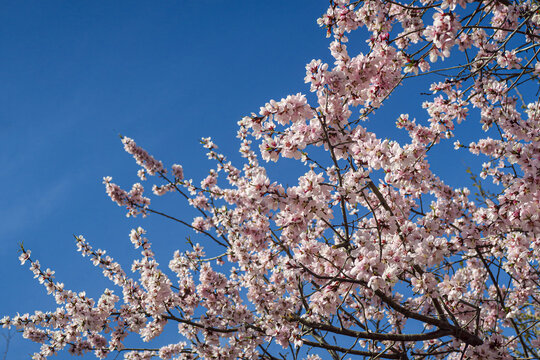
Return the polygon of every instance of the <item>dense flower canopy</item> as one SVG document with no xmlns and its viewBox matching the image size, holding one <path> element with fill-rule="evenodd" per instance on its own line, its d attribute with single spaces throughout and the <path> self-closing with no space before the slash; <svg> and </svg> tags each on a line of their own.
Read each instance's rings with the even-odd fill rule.
<svg viewBox="0 0 540 360">
<path fill-rule="evenodd" d="M 28 249 L 22 248 L 21 263 L 29 262 L 31 270 L 60 306 L 54 311 L 3 317 L 1 324 L 22 330 L 24 337 L 43 345 L 33 359 L 44 359 L 63 351 L 76 355 L 92 352 L 100 359 L 120 353 L 126 359 L 276 359 L 280 358 L 481 359 L 540 358 L 540 101 L 536 98 L 540 73 L 540 4 L 536 1 L 507 1 L 423 0 L 410 2 L 333 0 L 318 22 L 331 40 L 332 65 L 316 59 L 306 65 L 305 80 L 313 95 L 298 94 L 270 102 L 237 123 L 243 164 L 235 165 L 219 152 L 210 137 L 201 140 L 216 165 L 200 183 L 186 178 L 181 164 L 168 168 L 126 136 L 121 141 L 142 169 L 137 174 L 142 182 L 157 179 L 151 190 L 156 196 L 177 194 L 199 213 L 192 219 L 179 219 L 154 209 L 140 182 L 127 192 L 107 177 L 103 179 L 108 196 L 132 216 L 163 216 L 205 236 L 205 242 L 174 253 L 166 268 L 158 264 L 144 228 L 133 229 L 129 239 L 142 252 L 129 273 L 102 250 L 95 250 L 83 236 L 75 237 L 79 251 L 93 262 L 114 285 L 96 300 L 64 288 L 50 269 L 44 270 Z M 395 113 L 395 125 L 409 134 L 409 142 L 402 144 L 369 131 L 364 125 L 399 86 L 407 86 L 412 79 L 424 79 L 429 98 L 422 105 L 426 115 L 418 121 L 401 109 Z M 494 184 L 478 185 L 479 195 L 475 197 L 468 188 L 451 188 L 431 170 L 427 153 L 441 143 L 452 141 L 456 151 L 467 151 L 487 159 L 477 174 Z M 269 177 L 265 164 L 293 158 L 304 171 L 293 186 Z M 464 121 L 479 121 L 484 131 L 473 142 L 461 143 L 452 132 Z M 167 324 L 176 324 L 177 341 L 165 346 L 151 345 Z M 350 54 L 346 45 L 354 35 L 367 36 L 368 52 Z M 132 346 L 126 337 L 137 333 L 147 346 Z"/>
</svg>

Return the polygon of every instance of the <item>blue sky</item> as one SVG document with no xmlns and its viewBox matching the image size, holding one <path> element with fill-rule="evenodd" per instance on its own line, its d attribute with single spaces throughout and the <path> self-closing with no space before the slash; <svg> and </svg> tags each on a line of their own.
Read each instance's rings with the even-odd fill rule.
<svg viewBox="0 0 540 360">
<path fill-rule="evenodd" d="M 136 164 L 123 150 L 118 134 L 129 136 L 166 164 L 182 163 L 188 177 L 199 179 L 206 174 L 209 165 L 197 141 L 204 136 L 211 136 L 223 152 L 235 159 L 237 151 L 236 123 L 241 117 L 257 111 L 266 101 L 309 90 L 304 83 L 305 64 L 315 57 L 329 61 L 328 40 L 315 21 L 326 9 L 328 2 L 320 0 L 272 1 L 26 1 L 0 1 L 0 161 L 2 168 L 0 175 L 2 206 L 0 210 L 0 276 L 3 281 L 3 295 L 0 299 L 0 315 L 55 309 L 55 305 L 28 270 L 18 263 L 18 244 L 23 241 L 45 268 L 50 267 L 56 271 L 57 279 L 78 292 L 87 288 L 94 297 L 108 284 L 97 269 L 75 251 L 73 234 L 83 234 L 94 246 L 106 249 L 126 267 L 138 253 L 131 248 L 128 237 L 130 229 L 140 225 L 146 228 L 162 264 L 166 265 L 174 249 L 184 246 L 185 230 L 159 219 L 126 219 L 125 212 L 106 197 L 102 176 L 113 176 L 114 181 L 127 188 L 136 181 Z M 388 129 L 400 113 L 424 114 L 419 107 L 406 109 L 411 99 L 400 95 L 377 114 L 379 129 Z M 8 359 L 20 359 L 37 348 L 16 334 L 10 345 Z M 445 173 L 451 181 L 463 180 L 465 164 L 463 159 L 454 159 L 456 166 Z M 164 199 L 162 205 L 182 216 L 184 204 Z"/>
</svg>

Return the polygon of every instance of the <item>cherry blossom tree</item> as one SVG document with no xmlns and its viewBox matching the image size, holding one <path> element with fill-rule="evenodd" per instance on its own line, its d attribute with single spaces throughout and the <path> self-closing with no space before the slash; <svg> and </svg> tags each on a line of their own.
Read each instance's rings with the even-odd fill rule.
<svg viewBox="0 0 540 360">
<path fill-rule="evenodd" d="M 98 358 L 121 355 L 126 359 L 323 359 L 540 359 L 540 102 L 538 96 L 540 37 L 540 4 L 536 1 L 468 0 L 360 1 L 333 0 L 318 22 L 330 39 L 332 65 L 316 59 L 307 64 L 305 79 L 311 93 L 291 95 L 279 101 L 272 100 L 238 122 L 239 151 L 244 160 L 238 165 L 228 160 L 209 137 L 201 142 L 215 166 L 200 183 L 186 178 L 181 165 L 165 166 L 127 137 L 122 138 L 123 145 L 142 169 L 137 173 L 142 183 L 154 179 L 152 191 L 155 196 L 176 196 L 198 212 L 194 219 L 180 219 L 153 208 L 141 182 L 124 191 L 109 177 L 104 178 L 106 193 L 131 216 L 163 216 L 182 225 L 187 234 L 198 232 L 201 242 L 175 252 L 166 266 L 159 265 L 144 229 L 138 227 L 129 234 L 134 247 L 141 249 L 141 257 L 132 263 L 132 274 L 82 236 L 75 237 L 79 252 L 98 266 L 112 283 L 97 300 L 67 289 L 22 246 L 20 257 L 59 305 L 55 311 L 3 317 L 1 324 L 21 330 L 24 337 L 43 345 L 33 359 L 44 359 L 61 352 L 77 355 L 92 352 Z M 410 137 L 402 144 L 369 131 L 365 120 L 372 119 L 397 88 L 422 80 L 427 94 L 422 117 L 417 120 L 406 114 L 415 109 L 395 108 L 395 125 Z M 482 168 L 472 170 L 478 191 L 476 197 L 467 187 L 453 188 L 431 170 L 429 153 L 451 140 L 456 151 L 468 151 L 485 160 Z M 270 176 L 267 169 L 286 160 L 296 161 L 302 173 L 291 186 Z M 465 122 L 480 122 L 483 130 L 473 142 L 454 139 L 454 130 Z M 168 323 L 173 325 L 176 340 L 165 346 L 152 345 Z M 346 46 L 367 40 L 367 52 L 351 53 Z M 137 333 L 145 346 L 134 346 L 126 337 Z"/>
</svg>

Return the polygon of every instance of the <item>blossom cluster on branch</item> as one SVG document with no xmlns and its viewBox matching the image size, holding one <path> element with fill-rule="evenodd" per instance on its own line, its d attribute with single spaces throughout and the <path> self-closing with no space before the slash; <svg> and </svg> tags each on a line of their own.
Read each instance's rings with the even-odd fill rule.
<svg viewBox="0 0 540 360">
<path fill-rule="evenodd" d="M 33 359 L 44 359 L 65 350 L 76 356 L 91 351 L 100 359 L 119 352 L 126 359 L 321 359 L 540 359 L 540 101 L 534 98 L 540 75 L 540 4 L 536 1 L 415 0 L 409 3 L 383 0 L 350 1 L 334 0 L 318 22 L 326 31 L 334 64 L 314 60 L 307 64 L 305 79 L 313 95 L 298 94 L 264 104 L 257 113 L 239 120 L 240 153 L 246 161 L 235 167 L 208 137 L 200 141 L 216 165 L 200 183 L 186 179 L 181 165 L 173 165 L 170 171 L 127 136 L 121 141 L 142 169 L 137 173 L 142 182 L 152 175 L 157 182 L 152 188 L 155 195 L 175 193 L 198 213 L 193 219 L 181 219 L 152 208 L 140 182 L 127 192 L 105 177 L 106 193 L 130 215 L 160 215 L 202 235 L 206 242 L 174 253 L 166 269 L 160 267 L 143 228 L 134 229 L 129 236 L 134 246 L 141 249 L 141 258 L 133 261 L 134 278 L 102 250 L 94 250 L 82 235 L 75 238 L 79 252 L 93 262 L 114 285 L 96 300 L 64 288 L 24 247 L 20 257 L 60 306 L 54 311 L 3 317 L 1 325 L 20 329 L 25 337 L 43 345 Z M 402 109 L 395 114 L 396 127 L 407 132 L 411 141 L 401 144 L 369 131 L 365 120 L 370 119 L 399 86 L 409 86 L 409 78 L 426 79 L 425 117 L 416 121 Z M 467 151 L 487 159 L 478 173 L 481 178 L 492 182 L 475 197 L 468 188 L 452 188 L 431 170 L 428 154 L 442 142 L 453 141 L 456 151 Z M 304 171 L 292 186 L 289 179 L 271 179 L 264 165 L 268 162 L 279 162 L 284 158 L 294 159 Z M 480 121 L 484 133 L 465 145 L 453 133 L 465 121 Z M 352 32 L 367 36 L 368 51 L 351 55 L 347 47 Z M 176 324 L 177 342 L 157 347 L 150 344 L 170 324 Z M 148 346 L 131 346 L 126 337 L 136 333 Z"/>
</svg>

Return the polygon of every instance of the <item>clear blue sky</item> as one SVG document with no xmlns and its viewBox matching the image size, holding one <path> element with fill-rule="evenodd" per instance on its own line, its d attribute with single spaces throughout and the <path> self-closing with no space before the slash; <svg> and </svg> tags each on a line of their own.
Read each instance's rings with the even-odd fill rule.
<svg viewBox="0 0 540 360">
<path fill-rule="evenodd" d="M 102 1 L 27 1 L 11 0 L 0 2 L 0 190 L 2 205 L 0 209 L 0 277 L 3 282 L 0 315 L 55 309 L 55 304 L 26 268 L 19 265 L 17 249 L 21 240 L 42 265 L 56 270 L 56 278 L 74 290 L 89 289 L 89 295 L 96 296 L 106 286 L 112 287 L 94 267 L 75 250 L 73 234 L 83 234 L 94 246 L 106 249 L 126 267 L 138 253 L 132 249 L 128 236 L 130 229 L 139 225 L 144 226 L 162 264 L 166 266 L 174 249 L 184 246 L 185 230 L 159 219 L 126 219 L 124 210 L 112 203 L 105 194 L 102 177 L 109 175 L 127 189 L 136 180 L 137 165 L 123 150 L 117 134 L 131 137 L 166 164 L 182 163 L 188 177 L 199 179 L 205 174 L 209 165 L 197 141 L 204 136 L 211 136 L 225 153 L 237 157 L 236 123 L 241 117 L 259 109 L 268 99 L 280 99 L 288 94 L 309 91 L 303 80 L 305 64 L 315 57 L 329 61 L 328 40 L 315 21 L 326 9 L 328 1 L 319 0 L 271 1 Z M 378 113 L 381 129 L 391 127 L 400 113 L 424 114 L 419 107 L 407 109 L 410 98 L 399 97 Z M 7 359 L 22 359 L 37 348 L 15 333 Z M 182 217 L 183 205 L 163 201 L 163 205 Z M 456 160 L 456 166 L 460 172 L 467 166 Z M 5 345 L 0 342 L 0 354 Z"/>
</svg>

